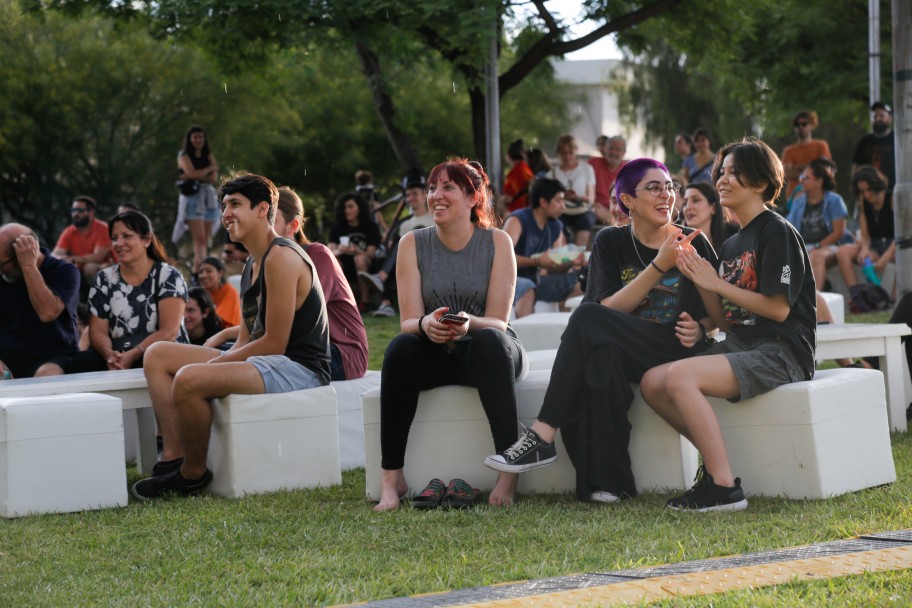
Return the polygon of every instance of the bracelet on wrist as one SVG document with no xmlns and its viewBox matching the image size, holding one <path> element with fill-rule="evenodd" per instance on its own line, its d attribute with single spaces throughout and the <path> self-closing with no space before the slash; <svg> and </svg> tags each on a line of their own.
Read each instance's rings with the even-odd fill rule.
<svg viewBox="0 0 912 608">
<path fill-rule="evenodd" d="M 140 350 L 142 356 L 145 352 L 145 349 L 141 344 L 137 344 L 136 348 Z"/>
<path fill-rule="evenodd" d="M 430 339 L 429 338 L 424 329 L 422 324 L 423 320 L 426 316 L 427 315 L 422 315 L 418 320 L 418 332 L 420 336 L 426 339 Z"/>
<path fill-rule="evenodd" d="M 650 265 L 657 271 L 662 275 L 666 274 L 667 271 L 661 269 L 654 261 L 650 261 Z"/>
</svg>

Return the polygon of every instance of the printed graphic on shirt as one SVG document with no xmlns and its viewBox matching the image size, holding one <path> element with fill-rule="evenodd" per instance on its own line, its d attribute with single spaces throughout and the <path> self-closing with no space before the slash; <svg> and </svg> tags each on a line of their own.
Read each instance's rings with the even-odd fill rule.
<svg viewBox="0 0 912 608">
<path fill-rule="evenodd" d="M 745 290 L 758 291 L 759 283 L 756 266 L 756 256 L 754 251 L 744 251 L 739 257 L 732 261 L 723 260 L 720 269 L 720 276 L 727 282 Z M 726 320 L 730 323 L 738 325 L 752 326 L 757 324 L 757 316 L 727 299 L 722 298 L 723 310 Z"/>
<path fill-rule="evenodd" d="M 676 272 L 668 272 L 651 290 L 631 314 L 642 319 L 662 324 L 675 323 L 679 306 L 679 297 L 682 287 L 682 275 Z M 631 267 L 624 267 L 621 271 L 621 277 L 625 286 L 634 280 L 641 271 Z"/>
<path fill-rule="evenodd" d="M 780 280 L 782 284 L 790 285 L 791 271 L 790 266 L 786 264 L 783 267 L 781 278 Z"/>
<path fill-rule="evenodd" d="M 464 311 L 473 316 L 484 316 L 485 309 L 484 304 L 480 299 L 477 292 L 470 296 L 460 295 L 454 282 L 452 291 L 449 295 L 440 293 L 436 290 L 433 290 L 434 298 L 434 302 L 428 312 L 444 306 L 449 307 L 449 312 L 455 314 L 459 312 Z"/>
</svg>

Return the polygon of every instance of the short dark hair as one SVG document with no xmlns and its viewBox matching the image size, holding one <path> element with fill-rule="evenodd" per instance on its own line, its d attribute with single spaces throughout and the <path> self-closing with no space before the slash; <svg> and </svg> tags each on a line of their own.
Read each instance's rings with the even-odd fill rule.
<svg viewBox="0 0 912 608">
<path fill-rule="evenodd" d="M 530 204 L 531 208 L 536 208 L 540 206 L 541 199 L 548 201 L 555 197 L 558 193 L 567 191 L 565 187 L 559 180 L 543 177 L 535 180 L 530 190 Z"/>
<path fill-rule="evenodd" d="M 792 122 L 793 126 L 796 126 L 799 120 L 803 119 L 807 121 L 811 126 L 815 128 L 818 126 L 819 122 L 818 116 L 816 112 L 812 110 L 802 110 L 797 113 L 793 118 Z"/>
<path fill-rule="evenodd" d="M 783 187 L 784 181 L 784 171 L 783 166 L 778 156 L 766 143 L 755 137 L 746 137 L 739 141 L 730 143 L 717 152 L 712 172 L 713 183 L 717 182 L 720 176 L 722 164 L 726 156 L 732 155 L 734 164 L 738 171 L 737 180 L 739 184 L 755 188 L 764 187 L 763 198 L 765 203 L 775 206 L 775 201 Z"/>
<path fill-rule="evenodd" d="M 86 195 L 78 195 L 73 198 L 73 202 L 80 202 L 85 203 L 88 210 L 93 211 L 96 209 L 96 201 L 93 197 Z"/>
<path fill-rule="evenodd" d="M 619 208 L 629 215 L 630 211 L 628 207 L 622 202 L 621 195 L 626 193 L 630 196 L 635 196 L 634 192 L 637 185 L 643 178 L 646 172 L 652 169 L 660 169 L 670 176 L 670 172 L 666 165 L 657 160 L 650 158 L 638 158 L 628 162 L 619 170 L 615 183 L 615 193 L 619 204 Z"/>
<path fill-rule="evenodd" d="M 267 218 L 270 225 L 274 223 L 278 200 L 278 190 L 272 181 L 264 176 L 243 172 L 232 179 L 224 182 L 220 187 L 218 193 L 218 199 L 220 203 L 229 195 L 238 193 L 249 199 L 252 209 L 262 202 L 266 202 L 269 206 Z"/>
</svg>

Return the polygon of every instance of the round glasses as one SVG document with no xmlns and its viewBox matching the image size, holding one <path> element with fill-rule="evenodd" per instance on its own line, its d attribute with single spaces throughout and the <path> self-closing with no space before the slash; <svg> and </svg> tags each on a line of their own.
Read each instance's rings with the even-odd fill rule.
<svg viewBox="0 0 912 608">
<path fill-rule="evenodd" d="M 660 197 L 663 192 L 673 196 L 677 192 L 680 187 L 679 183 L 669 182 L 665 184 L 651 183 L 642 188 L 637 188 L 633 191 L 646 190 L 653 196 L 657 198 Z"/>
</svg>

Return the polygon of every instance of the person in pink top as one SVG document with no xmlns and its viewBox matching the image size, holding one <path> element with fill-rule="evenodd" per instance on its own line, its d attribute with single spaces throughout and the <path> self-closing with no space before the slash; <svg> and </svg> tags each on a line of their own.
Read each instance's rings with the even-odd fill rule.
<svg viewBox="0 0 912 608">
<path fill-rule="evenodd" d="M 612 188 L 618 173 L 625 163 L 623 159 L 626 152 L 626 140 L 621 136 L 608 137 L 602 134 L 595 143 L 602 156 L 589 158 L 588 163 L 593 169 L 596 177 L 594 213 L 599 224 L 608 225 L 615 225 L 614 216 L 610 210 Z"/>
<path fill-rule="evenodd" d="M 819 122 L 816 112 L 809 110 L 802 110 L 796 114 L 793 120 L 793 126 L 796 132 L 797 142 L 786 147 L 781 155 L 787 181 L 786 190 L 786 199 L 790 198 L 794 190 L 800 183 L 799 177 L 810 162 L 820 157 L 833 159 L 828 144 L 825 140 L 813 139 L 812 135 Z"/>
<path fill-rule="evenodd" d="M 368 362 L 368 345 L 366 333 L 353 293 L 338 261 L 325 245 L 309 241 L 304 232 L 305 219 L 302 201 L 292 188 L 280 187 L 277 212 L 275 217 L 274 230 L 279 235 L 293 240 L 304 249 L 315 265 L 326 304 L 330 338 L 331 361 L 330 365 L 331 381 L 356 379 L 364 376 Z M 209 339 L 204 346 L 218 347 L 227 341 L 236 339 L 239 328 L 228 328 Z"/>
<path fill-rule="evenodd" d="M 101 269 L 115 262 L 111 253 L 112 245 L 107 224 L 95 218 L 96 201 L 91 196 L 81 195 L 74 198 L 71 209 L 72 224 L 63 230 L 51 256 L 71 262 L 78 267 L 86 284 L 91 284 L 95 276 Z"/>
</svg>

